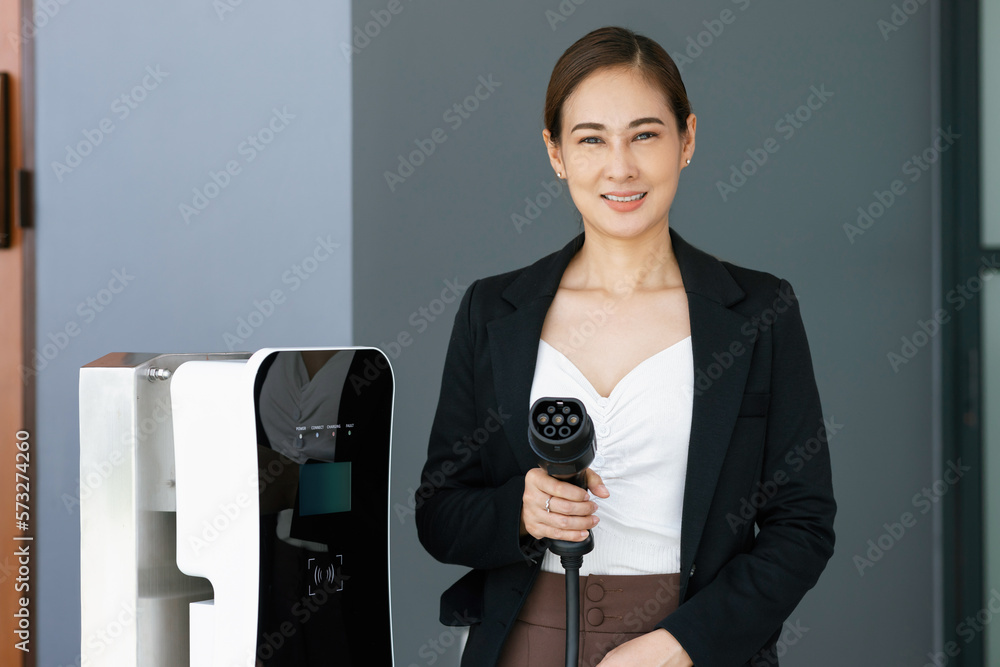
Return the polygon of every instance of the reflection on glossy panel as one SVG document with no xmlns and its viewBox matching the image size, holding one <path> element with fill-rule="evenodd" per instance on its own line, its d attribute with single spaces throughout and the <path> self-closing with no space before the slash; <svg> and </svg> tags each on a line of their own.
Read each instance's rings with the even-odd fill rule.
<svg viewBox="0 0 1000 667">
<path fill-rule="evenodd" d="M 260 479 L 261 579 L 257 656 L 260 667 L 339 665 L 392 665 L 388 579 L 388 481 L 393 382 L 386 357 L 375 349 L 277 351 L 262 362 L 255 385 Z"/>
</svg>

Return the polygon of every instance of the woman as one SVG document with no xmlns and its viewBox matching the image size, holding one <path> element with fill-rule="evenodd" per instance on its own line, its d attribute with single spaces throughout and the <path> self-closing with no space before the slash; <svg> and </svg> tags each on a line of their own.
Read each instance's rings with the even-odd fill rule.
<svg viewBox="0 0 1000 667">
<path fill-rule="evenodd" d="M 557 62 L 548 86 L 543 137 L 554 172 L 565 181 L 583 220 L 584 234 L 527 268 L 473 282 L 464 295 L 454 324 L 417 505 L 417 530 L 423 546 L 438 560 L 474 568 L 441 596 L 442 623 L 471 626 L 462 665 L 560 665 L 564 638 L 559 628 L 561 567 L 545 549 L 548 539 L 582 540 L 592 528 L 595 544 L 581 571 L 582 620 L 581 664 L 706 667 L 776 665 L 774 647 L 785 620 L 816 581 L 833 551 L 835 506 L 821 406 L 797 302 L 787 280 L 723 262 L 686 243 L 669 225 L 668 215 L 682 171 L 694 154 L 696 125 L 677 68 L 661 46 L 624 28 L 601 28 L 578 40 Z M 545 475 L 527 444 L 527 412 L 534 399 L 545 395 L 578 397 L 595 420 L 598 454 L 588 473 L 589 492 Z"/>
</svg>

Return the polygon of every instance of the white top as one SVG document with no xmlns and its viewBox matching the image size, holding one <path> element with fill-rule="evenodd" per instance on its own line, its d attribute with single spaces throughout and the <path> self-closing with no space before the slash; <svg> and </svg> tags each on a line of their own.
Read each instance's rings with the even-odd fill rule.
<svg viewBox="0 0 1000 667">
<path fill-rule="evenodd" d="M 680 569 L 680 538 L 683 497 L 692 414 L 694 371 L 690 336 L 639 363 L 616 385 L 608 397 L 601 397 L 580 370 L 564 355 L 544 341 L 540 341 L 529 406 L 542 397 L 573 397 L 582 401 L 595 426 L 597 455 L 591 467 L 601 476 L 611 495 L 606 500 L 591 494 L 591 499 L 597 503 L 600 521 L 593 531 L 595 549 L 584 557 L 580 574 L 630 575 L 679 573 Z M 546 572 L 564 573 L 558 557 L 546 551 L 541 567 Z"/>
</svg>

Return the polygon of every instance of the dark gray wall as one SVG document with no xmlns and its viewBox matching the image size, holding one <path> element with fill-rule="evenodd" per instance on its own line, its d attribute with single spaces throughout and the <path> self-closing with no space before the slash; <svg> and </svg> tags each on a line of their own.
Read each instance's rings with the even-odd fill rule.
<svg viewBox="0 0 1000 667">
<path fill-rule="evenodd" d="M 544 91 L 555 59 L 577 38 L 599 26 L 623 24 L 660 41 L 671 54 L 686 50 L 689 38 L 706 44 L 682 70 L 699 121 L 697 153 L 684 173 L 670 222 L 686 239 L 720 257 L 789 279 L 800 297 L 826 417 L 838 426 L 831 444 L 839 511 L 837 551 L 820 582 L 789 619 L 809 630 L 785 650 L 782 665 L 923 664 L 935 647 L 932 532 L 935 504 L 913 499 L 933 482 L 932 344 L 894 370 L 887 359 L 933 315 L 931 172 L 908 171 L 907 160 L 931 146 L 936 131 L 931 112 L 931 2 L 894 18 L 891 1 L 818 3 L 713 0 L 699 3 L 551 2 L 409 4 L 354 57 L 355 145 L 354 339 L 382 346 L 393 354 L 398 385 L 392 499 L 402 505 L 417 484 L 456 304 L 447 305 L 435 320 L 423 322 L 419 309 L 431 307 L 449 279 L 465 285 L 475 278 L 522 266 L 559 247 L 578 230 L 567 194 L 546 208 L 532 224 L 517 230 L 511 219 L 553 179 L 540 137 Z M 437 624 L 438 594 L 465 570 L 435 563 L 417 543 L 412 516 L 403 515 L 392 531 L 397 665 L 455 665 L 460 655 L 451 630 Z M 779 149 L 725 201 L 716 186 L 771 136 Z M 405 180 L 391 189 L 384 176 L 438 128 L 446 138 Z M 458 128 L 450 126 L 444 112 L 474 92 L 480 75 L 501 83 Z M 898 179 L 895 201 L 862 234 L 849 237 L 845 229 Z M 833 93 L 792 135 L 777 122 L 807 102 L 813 88 Z M 861 573 L 855 561 L 880 539 L 890 550 Z M 386 2 L 355 3 L 353 25 L 362 27 Z M 882 534 L 908 511 L 914 520 L 898 540 Z M 706 26 L 727 9 L 731 22 L 710 41 Z M 546 13 L 574 9 L 552 27 Z M 387 344 L 401 335 L 410 345 L 389 351 Z"/>
<path fill-rule="evenodd" d="M 80 659 L 79 592 L 79 506 L 72 502 L 78 491 L 78 367 L 115 351 L 200 352 L 351 343 L 350 67 L 337 45 L 348 38 L 349 5 L 311 0 L 287 5 L 271 3 L 183 1 L 153 4 L 95 0 L 83 3 L 48 3 L 59 10 L 37 33 L 38 350 L 53 356 L 38 374 L 38 427 L 33 440 L 38 485 L 33 485 L 39 556 L 31 583 L 37 593 L 35 646 L 38 666 L 76 665 Z M 193 203 L 193 188 L 203 189 L 233 161 L 228 183 L 188 225 L 179 206 Z M 223 338 L 255 309 L 255 300 L 269 314 L 242 342 Z M 67 147 L 89 139 L 97 146 L 68 174 L 52 163 L 66 163 Z M 116 99 L 146 82 L 149 90 L 137 90 L 134 110 Z M 260 152 L 245 140 L 270 126 L 274 118 L 274 136 L 263 133 Z M 321 244 L 340 244 L 325 260 L 313 262 Z M 294 277 L 294 265 L 314 269 L 308 280 Z M 282 300 L 272 308 L 263 303 L 277 289 Z M 116 271 L 127 275 L 108 289 Z"/>
</svg>

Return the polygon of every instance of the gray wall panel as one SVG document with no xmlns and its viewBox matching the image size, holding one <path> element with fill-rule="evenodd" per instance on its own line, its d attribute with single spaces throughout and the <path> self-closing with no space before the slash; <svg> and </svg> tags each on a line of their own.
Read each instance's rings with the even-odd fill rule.
<svg viewBox="0 0 1000 667">
<path fill-rule="evenodd" d="M 930 12 L 925 5 L 899 26 L 891 25 L 892 2 L 769 3 L 716 1 L 705 3 L 585 2 L 552 29 L 545 10 L 558 12 L 559 2 L 409 4 L 355 59 L 355 312 L 355 339 L 384 344 L 404 331 L 414 339 L 393 361 L 399 383 L 393 498 L 401 505 L 418 482 L 455 304 L 419 333 L 407 318 L 438 295 L 445 279 L 470 280 L 530 263 L 560 246 L 577 231 L 577 218 L 565 194 L 529 226 L 516 230 L 510 219 L 553 178 L 540 138 L 545 86 L 556 59 L 576 38 L 599 26 L 623 24 L 660 41 L 671 54 L 681 51 L 727 8 L 736 17 L 682 71 L 699 122 L 698 151 L 682 178 L 670 221 L 691 242 L 721 257 L 789 279 L 800 297 L 826 416 L 841 426 L 831 443 L 839 507 L 837 551 L 822 579 L 790 618 L 809 630 L 786 650 L 782 665 L 921 664 L 935 647 L 932 620 L 932 518 L 912 498 L 933 481 L 931 439 L 931 353 L 928 345 L 895 371 L 886 359 L 932 315 L 930 171 L 911 181 L 903 163 L 931 144 Z M 438 564 L 420 549 L 411 516 L 403 516 L 393 536 L 394 564 L 409 568 L 394 579 L 398 613 L 413 621 L 396 627 L 398 665 L 457 665 L 459 650 L 437 619 L 437 595 L 465 570 Z M 474 89 L 477 76 L 491 74 L 504 83 L 459 129 L 449 130 L 442 113 Z M 405 182 L 390 192 L 383 175 L 438 126 L 448 137 Z M 743 186 L 723 200 L 716 185 L 770 136 L 781 146 Z M 908 510 L 916 522 L 862 577 L 854 559 Z M 905 192 L 852 243 L 844 228 L 897 179 L 904 181 Z M 774 126 L 804 103 L 814 85 L 834 93 L 791 137 Z M 365 1 L 355 7 L 355 25 L 382 3 Z"/>
</svg>

